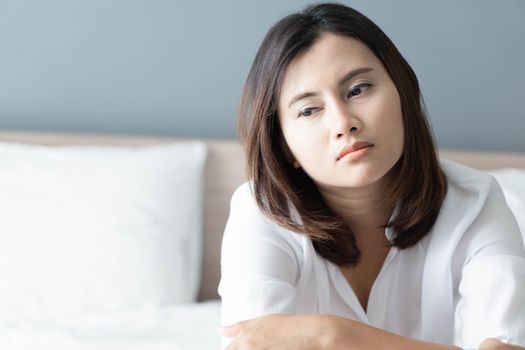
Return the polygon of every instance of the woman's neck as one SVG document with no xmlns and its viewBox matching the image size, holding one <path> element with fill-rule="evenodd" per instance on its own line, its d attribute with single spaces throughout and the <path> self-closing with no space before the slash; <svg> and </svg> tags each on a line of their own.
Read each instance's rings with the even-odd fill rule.
<svg viewBox="0 0 525 350">
<path fill-rule="evenodd" d="M 319 190 L 327 205 L 338 215 L 342 218 L 345 225 L 351 228 L 359 241 L 365 242 L 369 240 L 367 237 L 376 236 L 375 233 L 384 233 L 384 226 L 388 221 L 392 213 L 393 209 L 386 206 L 384 199 L 385 191 L 388 185 L 385 178 L 383 181 L 377 182 L 364 187 L 354 188 L 339 188 L 319 186 Z"/>
</svg>

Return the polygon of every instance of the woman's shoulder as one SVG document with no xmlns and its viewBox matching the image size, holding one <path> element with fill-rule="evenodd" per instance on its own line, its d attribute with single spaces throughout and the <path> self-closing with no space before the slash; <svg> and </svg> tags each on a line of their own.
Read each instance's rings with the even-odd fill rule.
<svg viewBox="0 0 525 350">
<path fill-rule="evenodd" d="M 447 195 L 445 199 L 444 206 L 457 206 L 463 214 L 462 219 L 466 216 L 476 217 L 483 212 L 485 214 L 493 214 L 497 212 L 498 214 L 507 213 L 504 217 L 513 217 L 507 204 L 501 187 L 493 175 L 485 171 L 473 168 L 447 160 L 441 160 L 441 167 L 446 176 L 448 186 Z M 494 221 L 498 216 L 491 215 L 490 218 Z"/>
<path fill-rule="evenodd" d="M 230 218 L 237 216 L 245 218 L 253 223 L 274 228 L 274 224 L 269 217 L 266 216 L 258 205 L 256 200 L 252 183 L 248 181 L 238 186 L 231 197 L 230 206 Z"/>
<path fill-rule="evenodd" d="M 488 190 L 488 186 L 495 181 L 494 177 L 487 172 L 448 160 L 444 159 L 440 160 L 441 167 L 446 176 L 449 183 L 452 182 L 458 186 L 477 192 L 484 190 Z"/>
<path fill-rule="evenodd" d="M 463 252 L 461 260 L 468 261 L 473 255 L 482 253 L 491 254 L 506 254 L 523 256 L 524 252 L 522 238 L 516 221 L 506 202 L 502 189 L 494 177 L 489 173 L 449 161 L 441 160 L 442 168 L 447 178 L 448 186 L 447 194 L 437 221 L 436 226 L 441 229 L 439 234 L 448 233 L 447 242 L 457 242 L 456 248 Z"/>
<path fill-rule="evenodd" d="M 257 203 L 254 192 L 252 182 L 245 182 L 238 187 L 234 192 L 231 199 L 230 208 L 230 212 L 225 233 L 236 234 L 240 234 L 253 240 L 256 236 L 263 239 L 272 239 L 288 245 L 294 248 L 294 250 L 300 249 L 304 244 L 305 235 L 289 230 L 280 226 L 264 213 Z"/>
<path fill-rule="evenodd" d="M 464 220 L 467 218 L 473 219 L 480 216 L 480 214 L 506 213 L 513 217 L 507 204 L 501 187 L 493 175 L 487 172 L 447 160 L 441 160 L 441 167 L 447 179 L 447 194 L 444 201 L 442 211 L 447 211 L 450 207 L 454 207 L 462 214 L 456 217 Z M 490 216 L 491 220 L 497 220 L 497 216 Z"/>
<path fill-rule="evenodd" d="M 256 203 L 251 190 L 251 186 L 249 182 L 244 182 L 235 189 L 231 197 L 230 202 L 230 218 L 232 213 L 236 210 L 240 210 L 242 208 L 252 211 L 256 207 Z"/>
<path fill-rule="evenodd" d="M 258 206 L 250 182 L 245 182 L 234 191 L 231 201 L 230 211 L 223 236 L 221 250 L 221 292 L 225 293 L 232 288 L 237 288 L 240 280 L 246 285 L 254 283 L 273 281 L 279 285 L 295 286 L 299 279 L 304 263 L 303 258 L 305 250 L 313 249 L 307 240 L 308 237 L 283 228 L 266 216 Z M 265 288 L 269 288 L 267 284 Z"/>
<path fill-rule="evenodd" d="M 252 182 L 246 181 L 245 182 L 239 185 L 235 190 L 233 194 L 232 198 L 234 197 L 245 196 L 252 193 L 251 192 L 253 187 L 251 183 Z"/>
</svg>

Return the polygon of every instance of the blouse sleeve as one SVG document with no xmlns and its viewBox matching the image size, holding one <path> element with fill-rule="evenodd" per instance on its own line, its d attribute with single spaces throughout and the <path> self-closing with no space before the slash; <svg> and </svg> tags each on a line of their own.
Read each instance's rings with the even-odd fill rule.
<svg viewBox="0 0 525 350">
<path fill-rule="evenodd" d="M 455 332 L 456 344 L 461 345 L 465 348 L 477 349 L 482 341 L 489 337 L 498 339 L 504 342 L 517 345 L 525 346 L 525 252 L 521 235 L 516 222 L 506 203 L 499 185 L 493 181 L 488 199 L 476 220 L 465 235 L 465 239 L 459 244 L 464 246 L 458 250 L 466 253 L 459 260 L 463 262 L 459 279 L 458 294 L 455 316 Z"/>
<path fill-rule="evenodd" d="M 262 315 L 272 313 L 295 313 L 296 285 L 298 280 L 299 262 L 297 247 L 291 232 L 281 229 L 262 215 L 253 198 L 248 184 L 244 184 L 234 193 L 231 203 L 230 213 L 223 238 L 221 254 L 221 278 L 219 286 L 219 293 L 222 299 L 221 325 L 226 326 L 231 325 L 240 321 L 255 318 Z M 223 336 L 222 343 L 223 348 L 232 340 Z"/>
</svg>

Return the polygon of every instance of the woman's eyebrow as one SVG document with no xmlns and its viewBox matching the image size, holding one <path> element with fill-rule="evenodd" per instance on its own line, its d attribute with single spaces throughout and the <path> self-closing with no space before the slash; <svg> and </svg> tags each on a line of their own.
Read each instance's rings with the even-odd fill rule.
<svg viewBox="0 0 525 350">
<path fill-rule="evenodd" d="M 356 76 L 360 74 L 366 73 L 374 70 L 373 68 L 369 67 L 362 67 L 353 70 L 349 72 L 338 81 L 338 85 L 341 86 L 345 84 Z M 295 103 L 300 100 L 305 98 L 312 97 L 317 95 L 317 93 L 313 92 L 305 92 L 297 95 L 290 100 L 288 107 L 289 108 Z"/>
<path fill-rule="evenodd" d="M 289 109 L 293 104 L 302 99 L 315 96 L 318 94 L 314 92 L 304 92 L 306 93 L 301 93 L 292 98 L 288 106 Z"/>
<path fill-rule="evenodd" d="M 345 85 L 345 84 L 356 76 L 360 74 L 366 73 L 374 70 L 373 68 L 369 67 L 362 67 L 353 70 L 349 72 L 339 80 L 338 85 L 339 83 L 339 86 Z"/>
</svg>

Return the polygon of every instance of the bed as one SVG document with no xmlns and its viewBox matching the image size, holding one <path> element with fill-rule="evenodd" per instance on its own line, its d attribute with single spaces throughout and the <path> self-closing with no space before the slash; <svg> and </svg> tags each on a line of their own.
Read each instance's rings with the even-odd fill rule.
<svg viewBox="0 0 525 350">
<path fill-rule="evenodd" d="M 244 181 L 243 154 L 240 145 L 234 140 L 196 139 L 146 136 L 100 135 L 65 133 L 1 131 L 0 136 L 0 208 L 4 221 L 0 228 L 0 349 L 156 349 L 187 350 L 219 348 L 220 303 L 217 292 L 221 236 L 227 219 L 230 197 L 236 187 Z M 525 228 L 525 153 L 503 153 L 442 150 L 441 157 L 493 172 L 501 184 L 523 232 Z"/>
</svg>

